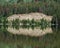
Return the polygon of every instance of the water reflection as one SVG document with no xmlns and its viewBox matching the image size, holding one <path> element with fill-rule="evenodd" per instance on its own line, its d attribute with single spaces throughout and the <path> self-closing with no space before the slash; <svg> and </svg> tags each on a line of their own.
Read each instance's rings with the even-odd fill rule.
<svg viewBox="0 0 60 48">
<path fill-rule="evenodd" d="M 60 32 L 59 32 L 60 30 L 57 31 L 57 32 L 54 32 L 51 27 L 47 27 L 42 29 L 42 30 L 41 27 L 34 27 L 34 29 L 31 28 L 31 27 L 27 27 L 27 28 L 26 27 L 25 28 L 21 26 L 19 27 L 19 29 L 17 29 L 15 27 L 13 28 L 13 27 L 9 26 L 8 27 L 0 26 L 0 48 L 49 48 L 50 47 L 50 48 L 55 48 L 56 47 L 56 48 L 60 46 L 55 44 L 59 44 L 60 38 L 59 37 L 60 36 Z M 31 35 L 30 36 L 25 36 L 25 34 Z M 35 35 L 40 37 L 32 37 L 32 36 L 35 36 Z M 52 34 L 47 34 L 47 33 L 52 33 Z M 23 35 L 21 35 L 23 31 Z M 17 33 L 19 33 L 19 35 Z M 43 34 L 44 36 L 42 36 Z M 10 31 L 8 32 L 8 31 Z M 30 31 L 28 32 L 28 31 Z M 55 29 L 54 30 L 55 30 Z M 21 30 L 22 30 L 22 31 Z M 10 33 L 9 33 L 10 32 Z M 16 32 L 16 33 L 15 32 Z M 24 32 L 25 32 L 25 33 Z M 26 32 L 27 32 L 27 33 Z M 46 34 L 46 35 L 45 34 Z"/>
<path fill-rule="evenodd" d="M 51 27 L 49 27 L 45 29 L 43 29 L 43 30 L 38 27 L 33 28 L 35 29 L 29 28 L 30 29 L 24 28 L 19 28 L 18 30 L 15 28 L 9 27 L 8 26 L 7 31 L 13 34 L 15 34 L 22 35 L 20 34 L 24 35 L 35 36 L 40 36 L 44 35 L 48 33 L 52 33 L 52 31 Z"/>
</svg>

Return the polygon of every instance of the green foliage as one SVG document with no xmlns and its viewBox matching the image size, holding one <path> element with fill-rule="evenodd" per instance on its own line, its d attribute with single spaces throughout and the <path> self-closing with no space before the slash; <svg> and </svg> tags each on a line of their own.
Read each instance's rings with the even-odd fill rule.
<svg viewBox="0 0 60 48">
<path fill-rule="evenodd" d="M 39 2 L 35 2 L 31 3 L 33 2 L 27 3 L 25 3 L 21 2 L 23 3 L 10 4 L 9 3 L 2 5 L 0 5 L 0 16 L 8 17 L 9 16 L 13 14 L 21 14 L 35 12 L 40 12 L 45 14 L 50 15 L 54 17 L 57 17 L 59 23 L 60 17 L 60 3 L 59 3 L 55 0 L 44 0 L 46 1 L 42 0 L 39 0 Z"/>
<path fill-rule="evenodd" d="M 29 19 L 27 20 L 21 20 L 17 19 L 10 22 L 11 23 L 12 22 L 13 29 L 15 27 L 23 26 L 21 27 L 33 27 L 34 29 L 34 26 L 42 26 L 40 27 L 45 28 L 51 25 L 49 24 L 52 23 L 44 19 L 37 20 L 35 21 L 34 19 L 30 20 Z"/>
<path fill-rule="evenodd" d="M 8 16 L 12 14 L 16 14 L 25 13 L 36 12 L 40 12 L 44 13 L 48 15 L 52 15 L 52 17 L 55 13 L 57 15 L 55 16 L 60 15 L 59 12 L 60 14 L 60 4 L 55 2 L 54 0 L 54 2 L 52 1 L 48 2 L 38 2 L 28 3 L 24 3 L 12 4 L 6 4 L 1 6 L 0 4 L 0 15 L 3 16 Z"/>
<path fill-rule="evenodd" d="M 8 4 L 13 4 L 17 3 L 17 0 L 0 0 L 0 4 L 2 5 L 6 4 L 10 3 Z"/>
</svg>

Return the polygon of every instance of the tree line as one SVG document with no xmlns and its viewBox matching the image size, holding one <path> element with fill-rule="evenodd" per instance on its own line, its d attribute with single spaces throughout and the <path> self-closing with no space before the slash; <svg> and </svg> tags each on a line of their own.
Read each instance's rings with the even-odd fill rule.
<svg viewBox="0 0 60 48">
<path fill-rule="evenodd" d="M 60 20 L 60 4 L 59 2 L 58 4 L 59 0 L 41 0 L 43 1 L 40 0 L 39 2 L 35 2 L 31 3 L 33 2 L 29 3 L 23 3 L 11 4 L 8 3 L 3 5 L 0 4 L 0 17 L 7 17 L 13 14 L 21 14 L 34 12 L 38 12 L 43 13 L 49 15 L 50 15 L 57 18 L 59 20 Z M 60 24 L 60 21 L 57 22 L 59 22 Z"/>
</svg>

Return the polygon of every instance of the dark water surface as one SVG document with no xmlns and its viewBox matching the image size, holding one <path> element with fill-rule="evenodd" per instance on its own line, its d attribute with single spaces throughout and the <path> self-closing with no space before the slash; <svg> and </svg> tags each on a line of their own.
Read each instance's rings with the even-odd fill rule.
<svg viewBox="0 0 60 48">
<path fill-rule="evenodd" d="M 7 26 L 3 25 L 0 25 L 0 48 L 59 48 L 60 46 L 60 29 L 59 31 L 60 28 L 56 27 L 58 26 L 53 27 L 55 26 L 51 27 L 37 26 L 18 26 L 20 27 L 16 26 L 18 27 L 15 26 L 11 27 L 13 26 L 9 26 L 5 25 Z M 23 33 L 22 34 L 22 32 L 23 32 Z M 25 33 L 24 34 L 24 32 L 25 32 Z"/>
</svg>

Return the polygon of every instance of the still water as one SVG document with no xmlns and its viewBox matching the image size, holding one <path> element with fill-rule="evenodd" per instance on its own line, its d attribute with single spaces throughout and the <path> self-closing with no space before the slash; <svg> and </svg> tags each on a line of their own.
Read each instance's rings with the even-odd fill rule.
<svg viewBox="0 0 60 48">
<path fill-rule="evenodd" d="M 59 48 L 60 46 L 60 31 L 58 27 L 57 28 L 55 27 L 48 27 L 34 26 L 29 27 L 25 26 L 19 26 L 19 28 L 11 26 L 8 26 L 0 25 L 0 48 Z"/>
</svg>

